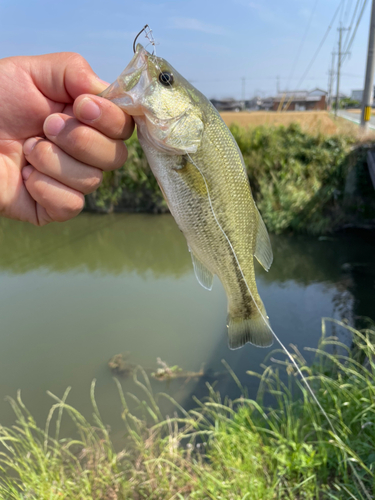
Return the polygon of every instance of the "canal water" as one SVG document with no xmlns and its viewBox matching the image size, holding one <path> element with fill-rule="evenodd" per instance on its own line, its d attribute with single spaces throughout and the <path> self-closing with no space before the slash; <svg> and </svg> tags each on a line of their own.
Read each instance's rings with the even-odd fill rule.
<svg viewBox="0 0 375 500">
<path fill-rule="evenodd" d="M 246 374 L 247 370 L 261 371 L 260 365 L 272 349 L 262 349 L 249 345 L 235 351 L 228 350 L 226 334 L 226 296 L 217 277 L 211 293 L 199 286 L 194 276 L 190 256 L 184 238 L 170 215 L 117 214 L 100 216 L 85 213 L 70 222 L 38 228 L 22 223 L 0 218 L 0 424 L 11 425 L 15 419 L 6 396 L 14 397 L 20 388 L 23 400 L 39 424 L 43 425 L 53 400 L 47 395 L 47 390 L 61 397 L 67 386 L 73 387 L 67 401 L 89 418 L 92 412 L 89 394 L 91 380 L 96 379 L 96 398 L 103 420 L 112 427 L 114 434 L 121 433 L 120 402 L 108 361 L 115 354 L 128 353 L 128 363 L 140 365 L 150 373 L 158 367 L 157 358 L 188 371 L 198 371 L 204 366 L 205 377 L 187 380 L 180 379 L 169 383 L 151 380 L 154 392 L 166 392 L 187 408 L 194 406 L 193 395 L 202 398 L 207 395 L 207 381 L 223 394 L 238 397 L 238 388 L 222 363 L 224 358 L 253 398 L 256 394 L 257 380 Z M 374 236 L 369 234 L 352 233 L 328 238 L 273 236 L 274 262 L 268 274 L 256 263 L 258 287 L 275 331 L 286 345 L 295 344 L 309 362 L 313 354 L 303 351 L 305 347 L 317 347 L 321 332 L 321 317 L 346 318 L 352 325 L 358 316 L 375 317 L 374 299 L 375 291 Z M 130 377 L 119 379 L 125 391 L 140 393 Z M 339 328 L 334 331 L 344 342 L 351 342 L 347 332 Z"/>
</svg>

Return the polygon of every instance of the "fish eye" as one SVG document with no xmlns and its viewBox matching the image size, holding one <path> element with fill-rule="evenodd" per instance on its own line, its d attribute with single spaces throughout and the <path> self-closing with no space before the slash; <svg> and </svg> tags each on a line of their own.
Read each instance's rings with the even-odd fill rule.
<svg viewBox="0 0 375 500">
<path fill-rule="evenodd" d="M 159 75 L 159 80 L 162 85 L 166 86 L 170 86 L 173 84 L 174 80 L 173 75 L 170 73 L 166 71 L 165 72 L 161 72 Z"/>
</svg>

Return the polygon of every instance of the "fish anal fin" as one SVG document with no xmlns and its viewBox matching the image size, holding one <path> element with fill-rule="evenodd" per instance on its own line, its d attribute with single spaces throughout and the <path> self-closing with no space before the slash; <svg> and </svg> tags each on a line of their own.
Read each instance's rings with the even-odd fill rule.
<svg viewBox="0 0 375 500">
<path fill-rule="evenodd" d="M 254 256 L 267 272 L 270 268 L 273 260 L 273 254 L 271 245 L 268 233 L 262 217 L 257 209 L 258 224 L 258 228 L 256 238 L 256 244 Z"/>
<path fill-rule="evenodd" d="M 191 254 L 195 275 L 197 279 L 201 286 L 208 290 L 212 290 L 213 282 L 213 274 L 201 261 L 193 252 L 189 247 L 189 249 Z"/>
<path fill-rule="evenodd" d="M 267 315 L 263 306 L 262 311 L 264 318 L 260 314 L 252 318 L 232 317 L 229 313 L 228 318 L 228 341 L 230 349 L 236 349 L 241 347 L 246 343 L 250 343 L 259 347 L 270 347 L 273 343 L 273 335 L 269 325 Z"/>
</svg>

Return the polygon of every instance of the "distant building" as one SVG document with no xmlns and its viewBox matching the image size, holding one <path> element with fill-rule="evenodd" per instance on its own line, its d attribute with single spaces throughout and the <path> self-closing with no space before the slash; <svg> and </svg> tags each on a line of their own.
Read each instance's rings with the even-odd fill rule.
<svg viewBox="0 0 375 500">
<path fill-rule="evenodd" d="M 339 100 L 344 99 L 349 97 L 345 94 L 340 92 L 339 95 Z M 336 100 L 336 95 L 332 95 L 331 98 L 331 103 L 334 103 Z"/>
<path fill-rule="evenodd" d="M 363 90 L 352 90 L 351 95 L 351 99 L 359 102 L 362 103 L 363 97 Z M 373 100 L 375 100 L 375 87 L 374 85 L 373 92 Z"/>
<path fill-rule="evenodd" d="M 363 90 L 352 90 L 351 95 L 351 99 L 357 101 L 362 102 L 363 96 Z"/>
<path fill-rule="evenodd" d="M 267 111 L 272 109 L 274 97 L 268 97 L 264 98 L 257 96 L 253 98 L 245 101 L 245 109 L 250 110 L 267 110 Z"/>
<path fill-rule="evenodd" d="M 311 91 L 300 91 L 302 90 L 295 91 L 281 92 L 274 98 L 272 108 L 274 111 L 281 110 L 293 111 L 326 110 L 326 104 L 327 92 L 318 88 Z"/>
<path fill-rule="evenodd" d="M 245 100 L 245 109 L 250 110 L 257 110 L 261 109 L 262 102 L 262 98 L 258 96 L 256 96 L 251 99 L 247 100 Z"/>
<path fill-rule="evenodd" d="M 211 99 L 211 103 L 213 104 L 218 111 L 232 111 L 237 112 L 241 111 L 245 109 L 245 102 L 243 101 L 236 100 L 232 98 L 229 98 L 225 99 L 220 99 L 222 100 L 215 99 Z"/>
<path fill-rule="evenodd" d="M 268 111 L 272 110 L 274 102 L 274 97 L 265 97 L 267 98 L 262 98 L 260 108 L 258 109 Z"/>
</svg>

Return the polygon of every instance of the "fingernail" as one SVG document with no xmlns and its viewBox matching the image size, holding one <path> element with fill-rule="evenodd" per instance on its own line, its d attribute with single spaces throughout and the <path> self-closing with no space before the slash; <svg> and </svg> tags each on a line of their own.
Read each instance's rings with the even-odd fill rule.
<svg viewBox="0 0 375 500">
<path fill-rule="evenodd" d="M 81 118 L 86 121 L 92 121 L 100 117 L 101 113 L 101 109 L 100 108 L 92 99 L 85 97 L 81 102 L 78 109 L 79 118 Z"/>
<path fill-rule="evenodd" d="M 48 116 L 44 123 L 44 132 L 47 136 L 51 136 L 55 137 L 56 136 L 61 132 L 65 125 L 65 121 L 58 115 L 56 114 L 55 114 Z"/>
<path fill-rule="evenodd" d="M 31 138 L 27 140 L 26 140 L 23 146 L 23 151 L 26 156 L 29 155 L 34 148 L 37 142 L 37 139 L 35 138 Z"/>
<path fill-rule="evenodd" d="M 26 181 L 27 181 L 31 174 L 34 170 L 34 168 L 30 165 L 28 165 L 24 167 L 21 172 L 23 180 Z"/>
</svg>

